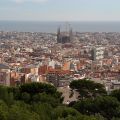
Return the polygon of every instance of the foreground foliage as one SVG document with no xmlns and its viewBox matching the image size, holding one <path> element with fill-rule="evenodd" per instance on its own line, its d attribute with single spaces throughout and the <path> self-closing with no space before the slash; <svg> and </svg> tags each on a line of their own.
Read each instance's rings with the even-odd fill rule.
<svg viewBox="0 0 120 120">
<path fill-rule="evenodd" d="M 59 92 L 57 90 L 54 86 L 48 84 L 40 83 L 31 83 L 29 84 L 25 84 L 18 87 L 10 87 L 0 86 L 0 120 L 97 120 L 97 117 L 93 116 L 89 116 L 83 115 L 73 108 L 69 107 L 66 106 L 62 104 L 63 98 L 62 99 L 62 94 Z"/>
<path fill-rule="evenodd" d="M 69 106 L 62 104 L 63 100 L 62 94 L 59 92 L 57 90 L 54 86 L 48 84 L 40 83 L 35 83 L 25 84 L 18 87 L 10 87 L 0 86 L 0 120 L 119 120 L 120 118 L 120 113 L 119 90 L 117 92 L 115 91 L 110 94 L 110 96 L 107 96 L 104 88 L 102 84 L 97 84 L 93 82 L 85 80 L 85 81 L 74 81 L 72 82 L 70 87 L 73 89 L 77 90 L 81 96 L 85 98 L 80 99 L 80 97 L 77 102 L 73 102 L 69 104 Z M 80 94 L 81 92 L 79 91 L 82 91 L 82 95 Z M 91 96 L 89 96 L 89 93 L 91 93 Z M 97 91 L 95 90 L 97 87 Z"/>
</svg>

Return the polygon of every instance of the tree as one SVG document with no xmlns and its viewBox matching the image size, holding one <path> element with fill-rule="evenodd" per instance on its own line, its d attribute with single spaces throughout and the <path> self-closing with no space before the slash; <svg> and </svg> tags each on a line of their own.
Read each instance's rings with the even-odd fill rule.
<svg viewBox="0 0 120 120">
<path fill-rule="evenodd" d="M 13 93 L 8 91 L 7 87 L 4 86 L 0 86 L 0 99 L 7 103 L 9 105 L 13 103 L 14 102 L 14 98 Z"/>
<path fill-rule="evenodd" d="M 41 120 L 39 115 L 36 113 L 32 111 L 31 112 L 30 106 L 26 104 L 23 102 L 16 102 L 16 103 L 12 105 L 9 109 L 8 120 Z"/>
<path fill-rule="evenodd" d="M 110 95 L 118 99 L 119 102 L 120 100 L 120 89 L 112 91 Z"/>
<path fill-rule="evenodd" d="M 51 120 L 51 113 L 53 110 L 53 109 L 50 104 L 46 103 L 36 103 L 32 105 L 32 110 L 39 115 L 41 120 Z"/>
<path fill-rule="evenodd" d="M 25 92 L 21 94 L 21 100 L 22 100 L 27 103 L 29 103 L 31 98 L 30 94 Z"/>
<path fill-rule="evenodd" d="M 100 96 L 102 97 L 98 97 L 94 99 L 87 99 L 79 101 L 76 103 L 75 103 L 73 107 L 81 113 L 83 114 L 90 115 L 94 115 L 98 113 L 102 114 L 101 115 L 109 120 L 114 117 L 120 117 L 120 104 L 118 100 L 116 98 L 108 96 Z"/>
<path fill-rule="evenodd" d="M 13 93 L 13 96 L 15 100 L 19 100 L 21 96 L 20 90 L 19 87 L 7 87 L 8 91 L 8 93 Z"/>
<path fill-rule="evenodd" d="M 101 83 L 96 83 L 90 80 L 84 79 L 82 80 L 78 80 L 72 81 L 70 84 L 70 88 L 73 90 L 77 90 L 75 91 L 79 92 L 80 96 L 79 97 L 80 99 L 89 98 L 93 98 L 97 96 L 104 95 L 106 94 L 106 91 L 104 85 L 100 84 Z"/>
<path fill-rule="evenodd" d="M 55 110 L 54 108 L 52 120 L 104 120 L 104 118 L 99 115 L 98 117 L 98 115 L 92 116 L 83 115 L 81 114 L 76 110 L 72 108 L 63 106 L 58 106 Z"/>
<path fill-rule="evenodd" d="M 8 106 L 6 105 L 7 104 L 2 101 L 0 101 L 0 120 L 7 120 L 8 116 Z"/>
<path fill-rule="evenodd" d="M 78 116 L 81 114 L 79 112 L 72 108 L 70 108 L 62 106 L 58 106 L 55 110 L 54 108 L 53 115 L 53 119 L 56 120 L 59 118 L 65 118 L 69 116 L 69 115 L 74 116 Z"/>
<path fill-rule="evenodd" d="M 12 87 L 0 86 L 0 120 L 102 120 L 101 117 L 97 116 L 97 117 L 93 115 L 94 116 L 81 115 L 83 114 L 79 113 L 80 110 L 75 109 L 71 107 L 66 106 L 62 104 L 62 94 L 59 92 L 57 90 L 54 86 L 48 84 L 40 83 L 28 83 L 30 84 L 25 84 L 20 86 L 14 87 Z M 74 103 L 70 105 L 75 107 L 75 105 L 79 103 L 78 102 L 74 102 Z M 117 112 L 118 113 L 119 109 L 115 109 Z M 83 110 L 87 109 L 89 108 L 86 108 Z"/>
<path fill-rule="evenodd" d="M 51 105 L 52 107 L 56 107 L 61 104 L 61 103 L 59 98 L 56 98 L 51 95 L 49 95 L 45 93 L 41 93 L 34 95 L 32 99 L 32 101 L 36 103 L 40 102 L 43 103 L 47 103 Z"/>
<path fill-rule="evenodd" d="M 26 92 L 30 94 L 31 95 L 33 95 L 39 93 L 44 93 L 44 92 L 48 94 L 55 94 L 57 91 L 57 89 L 53 86 L 49 84 L 44 83 L 40 83 L 32 82 L 34 83 L 29 83 L 21 85 L 20 88 L 19 87 L 21 93 Z"/>
<path fill-rule="evenodd" d="M 57 105 L 54 103 L 62 103 L 63 99 L 62 97 L 62 93 L 58 92 L 56 88 L 53 86 L 49 84 L 41 83 L 26 83 L 28 84 L 21 85 L 19 88 L 20 94 L 19 92 L 19 97 L 16 97 L 22 100 L 25 100 L 25 102 L 30 101 L 28 102 L 32 102 L 36 101 L 34 102 L 46 101 L 50 102 L 50 100 L 52 104 Z"/>
</svg>

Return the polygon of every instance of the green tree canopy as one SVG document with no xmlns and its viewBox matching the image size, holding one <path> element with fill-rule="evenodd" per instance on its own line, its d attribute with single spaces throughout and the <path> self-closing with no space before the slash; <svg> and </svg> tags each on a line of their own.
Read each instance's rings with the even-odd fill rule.
<svg viewBox="0 0 120 120">
<path fill-rule="evenodd" d="M 0 100 L 0 120 L 7 120 L 8 116 L 8 111 L 9 113 L 8 107 L 4 101 Z"/>
<path fill-rule="evenodd" d="M 30 106 L 26 104 L 23 102 L 16 102 L 16 103 L 12 105 L 9 109 L 8 120 L 41 120 L 39 115 L 30 109 Z"/>
<path fill-rule="evenodd" d="M 120 101 L 120 89 L 112 91 L 110 95 L 116 98 Z"/>
<path fill-rule="evenodd" d="M 56 88 L 52 85 L 44 83 L 37 83 L 33 82 L 35 83 L 30 83 L 24 84 L 18 87 L 10 87 L 9 86 L 8 91 L 13 93 L 14 99 L 19 100 L 21 100 L 27 103 L 40 102 L 40 101 L 42 102 L 46 102 L 46 101 L 54 105 L 55 106 L 60 103 L 62 103 L 63 100 L 62 93 L 58 92 L 57 89 L 58 88 Z"/>
<path fill-rule="evenodd" d="M 48 94 L 55 94 L 57 90 L 55 87 L 49 84 L 44 83 L 40 83 L 32 82 L 34 83 L 29 83 L 21 85 L 20 88 L 19 87 L 21 93 L 26 92 L 32 95 L 35 94 L 40 93 L 44 93 L 44 92 Z"/>
<path fill-rule="evenodd" d="M 60 106 L 58 106 L 55 110 L 54 108 L 53 115 L 52 119 L 57 120 L 104 120 L 104 118 L 100 115 L 91 116 L 83 115 L 76 110 L 70 107 Z"/>
<path fill-rule="evenodd" d="M 101 83 L 96 83 L 90 80 L 84 79 L 82 80 L 78 80 L 72 81 L 70 84 L 70 88 L 73 90 L 77 90 L 75 91 L 79 92 L 80 96 L 79 97 L 80 99 L 89 98 L 93 98 L 97 96 L 104 95 L 106 94 L 106 91 L 104 85 L 100 84 Z"/>
<path fill-rule="evenodd" d="M 103 116 L 109 120 L 113 119 L 114 120 L 119 120 L 120 118 L 120 103 L 118 97 L 116 97 L 115 99 L 115 95 L 111 93 L 113 97 L 109 96 L 105 96 L 106 92 L 103 85 L 87 80 L 77 80 L 79 81 L 74 81 L 70 84 L 72 89 L 77 91 L 85 98 L 75 102 L 73 102 L 68 106 L 62 104 L 62 94 L 59 92 L 57 90 L 54 86 L 48 84 L 42 83 L 32 83 L 21 85 L 22 86 L 12 87 L 0 86 L 0 120 L 104 120 Z M 116 95 L 119 96 L 119 94 Z"/>
<path fill-rule="evenodd" d="M 101 96 L 103 97 L 98 97 L 94 99 L 87 99 L 79 101 L 72 106 L 81 113 L 83 114 L 90 115 L 94 115 L 98 113 L 99 113 L 103 116 L 109 120 L 114 117 L 120 117 L 120 104 L 118 100 L 116 98 L 108 96 Z"/>
</svg>

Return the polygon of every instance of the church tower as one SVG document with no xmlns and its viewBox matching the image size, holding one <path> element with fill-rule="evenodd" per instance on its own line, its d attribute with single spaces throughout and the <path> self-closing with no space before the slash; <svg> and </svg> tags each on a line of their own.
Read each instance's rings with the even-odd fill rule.
<svg viewBox="0 0 120 120">
<path fill-rule="evenodd" d="M 69 26 L 69 31 L 63 32 L 61 32 L 60 27 L 59 27 L 57 31 L 57 43 L 63 43 L 61 44 L 70 43 L 73 41 L 73 36 L 72 27 L 71 30 Z"/>
<path fill-rule="evenodd" d="M 73 39 L 73 34 L 72 29 L 71 27 L 69 31 L 69 37 L 71 43 Z"/>
<path fill-rule="evenodd" d="M 60 37 L 61 35 L 60 30 L 60 26 L 57 31 L 57 43 L 60 43 L 61 42 Z"/>
</svg>

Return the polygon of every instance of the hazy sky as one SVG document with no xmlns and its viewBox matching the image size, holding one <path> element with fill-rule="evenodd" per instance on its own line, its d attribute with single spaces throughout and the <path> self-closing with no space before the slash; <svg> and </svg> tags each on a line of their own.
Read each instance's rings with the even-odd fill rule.
<svg viewBox="0 0 120 120">
<path fill-rule="evenodd" d="M 0 20 L 21 20 L 40 21 L 63 21 L 120 21 L 120 0 L 0 0 Z"/>
</svg>

